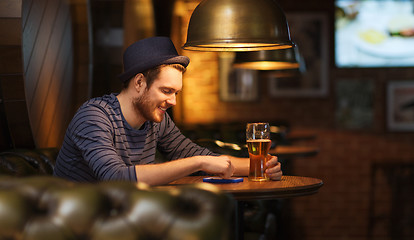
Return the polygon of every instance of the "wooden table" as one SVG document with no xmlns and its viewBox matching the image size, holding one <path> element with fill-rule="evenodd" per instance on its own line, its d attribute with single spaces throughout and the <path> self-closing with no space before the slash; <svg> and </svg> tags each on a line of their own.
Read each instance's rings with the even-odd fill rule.
<svg viewBox="0 0 414 240">
<path fill-rule="evenodd" d="M 239 204 L 240 201 L 253 200 L 266 200 L 297 197 L 314 194 L 318 192 L 319 188 L 323 186 L 323 181 L 319 179 L 307 177 L 295 176 L 282 176 L 281 181 L 255 182 L 249 181 L 246 176 L 241 183 L 213 184 L 223 191 L 232 195 L 236 201 L 235 202 L 236 207 L 235 216 L 235 239 L 242 240 L 244 237 L 243 227 L 244 213 L 243 204 Z M 191 184 L 202 183 L 205 176 L 189 176 L 178 180 L 174 181 L 167 185 L 160 186 L 160 188 L 170 188 L 182 185 L 187 185 Z"/>
<path fill-rule="evenodd" d="M 282 176 L 281 181 L 255 182 L 250 181 L 245 176 L 243 182 L 237 183 L 217 184 L 213 184 L 226 193 L 230 193 L 236 200 L 261 200 L 270 199 L 287 198 L 308 195 L 316 193 L 323 184 L 322 180 L 314 178 L 297 176 Z M 203 182 L 204 176 L 189 176 L 178 180 L 174 181 L 167 185 L 161 186 L 162 187 L 169 187 L 199 183 Z"/>
<path fill-rule="evenodd" d="M 314 147 L 302 146 L 281 145 L 273 149 L 270 149 L 269 154 L 278 156 L 282 158 L 303 157 L 313 156 L 319 153 L 319 149 Z"/>
</svg>

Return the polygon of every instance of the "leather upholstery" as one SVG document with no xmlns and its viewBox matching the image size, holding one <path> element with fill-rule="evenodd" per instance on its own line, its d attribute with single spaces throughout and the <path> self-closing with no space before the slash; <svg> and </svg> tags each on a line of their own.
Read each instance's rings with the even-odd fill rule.
<svg viewBox="0 0 414 240">
<path fill-rule="evenodd" d="M 58 149 L 15 149 L 0 153 L 0 239 L 15 240 L 25 239 L 36 240 L 96 239 L 103 240 L 120 239 L 124 240 L 135 239 L 155 240 L 159 239 L 174 240 L 188 239 L 195 240 L 228 239 L 233 202 L 229 196 L 221 192 L 213 185 L 207 183 L 178 187 L 171 190 L 160 187 L 156 188 L 130 182 L 75 183 L 51 176 Z"/>
<path fill-rule="evenodd" d="M 55 240 L 62 239 L 120 239 L 124 240 L 133 239 L 228 239 L 231 208 L 231 199 L 211 185 L 203 184 L 181 187 L 170 190 L 159 188 L 151 188 L 138 184 L 127 182 L 75 183 L 49 176 L 38 176 L 18 178 L 2 176 L 0 180 L 0 239 L 35 239 L 44 240 L 51 239 Z"/>
<path fill-rule="evenodd" d="M 55 163 L 59 150 L 56 148 L 47 148 L 43 149 L 11 149 L 0 153 L 0 175 L 24 176 L 35 175 L 52 175 Z"/>
</svg>

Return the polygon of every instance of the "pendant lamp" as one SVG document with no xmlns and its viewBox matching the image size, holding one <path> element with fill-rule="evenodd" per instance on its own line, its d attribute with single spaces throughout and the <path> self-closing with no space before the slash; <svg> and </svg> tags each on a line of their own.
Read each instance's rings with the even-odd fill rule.
<svg viewBox="0 0 414 240">
<path fill-rule="evenodd" d="M 284 13 L 274 0 L 204 0 L 195 8 L 190 19 L 187 35 L 187 40 L 183 47 L 185 50 L 208 51 L 254 51 L 290 48 L 294 45 L 291 40 L 288 24 Z"/>
<path fill-rule="evenodd" d="M 296 46 L 291 48 L 285 49 L 274 50 L 262 51 L 238 52 L 237 51 L 233 66 L 233 67 L 238 68 L 250 69 L 257 70 L 276 70 L 295 69 L 299 69 L 300 65 L 300 55 Z"/>
</svg>

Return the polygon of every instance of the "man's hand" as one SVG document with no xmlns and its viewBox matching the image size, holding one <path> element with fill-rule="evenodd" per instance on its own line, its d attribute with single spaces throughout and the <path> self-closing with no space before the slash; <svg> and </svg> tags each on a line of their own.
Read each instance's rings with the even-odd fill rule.
<svg viewBox="0 0 414 240">
<path fill-rule="evenodd" d="M 212 174 L 216 174 L 220 177 L 223 178 L 229 178 L 233 175 L 234 169 L 234 167 L 231 162 L 230 157 L 223 155 L 221 156 L 203 156 L 202 170 L 208 173 Z"/>
<path fill-rule="evenodd" d="M 282 175 L 281 164 L 278 160 L 276 156 L 274 156 L 268 155 L 267 158 L 268 158 L 266 162 L 266 173 L 268 177 L 272 180 L 281 180 Z"/>
</svg>

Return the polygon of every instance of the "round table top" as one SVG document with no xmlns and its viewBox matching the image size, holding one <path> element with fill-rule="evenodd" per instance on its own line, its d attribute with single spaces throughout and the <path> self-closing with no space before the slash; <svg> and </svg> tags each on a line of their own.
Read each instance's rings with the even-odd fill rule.
<svg viewBox="0 0 414 240">
<path fill-rule="evenodd" d="M 319 189 L 323 184 L 322 180 L 315 178 L 296 176 L 283 176 L 280 181 L 257 182 L 249 181 L 247 177 L 243 177 L 243 182 L 237 183 L 231 183 L 213 184 L 224 192 L 232 194 L 236 200 L 261 200 L 268 199 L 289 198 L 313 194 L 317 193 Z M 205 176 L 189 176 L 178 180 L 174 181 L 167 185 L 159 186 L 162 187 L 173 187 L 175 186 L 202 183 Z"/>
</svg>

